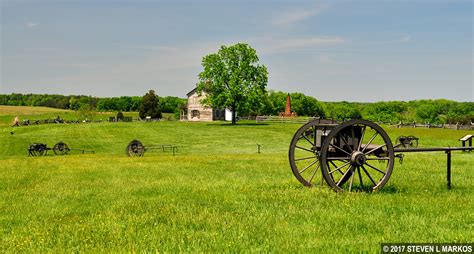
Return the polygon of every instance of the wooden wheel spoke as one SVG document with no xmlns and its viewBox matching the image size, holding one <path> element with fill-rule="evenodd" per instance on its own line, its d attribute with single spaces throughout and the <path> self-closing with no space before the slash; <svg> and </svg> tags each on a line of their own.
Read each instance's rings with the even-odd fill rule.
<svg viewBox="0 0 474 254">
<path fill-rule="evenodd" d="M 363 186 L 362 175 L 361 177 L 360 167 L 357 167 L 358 176 L 359 176 L 361 188 Z"/>
<path fill-rule="evenodd" d="M 346 161 L 350 160 L 350 157 L 329 157 L 325 159 L 329 161 L 335 161 L 333 160 L 340 161 Z"/>
<path fill-rule="evenodd" d="M 301 170 L 297 172 L 299 172 L 301 174 L 302 173 L 309 168 L 318 162 L 320 160 L 315 160 L 315 161 L 311 163 L 307 166 Z"/>
<path fill-rule="evenodd" d="M 294 147 L 305 151 L 307 151 L 313 153 L 315 152 L 311 150 L 303 147 L 297 146 Z"/>
<path fill-rule="evenodd" d="M 345 179 L 345 178 L 350 171 L 351 173 L 351 168 L 349 168 L 339 180 L 336 184 L 338 186 L 340 186 L 341 182 L 342 184 L 343 182 Z M 352 167 L 351 165 L 350 167 Z"/>
<path fill-rule="evenodd" d="M 339 136 L 341 137 L 341 139 L 346 145 L 350 150 L 350 152 L 353 152 L 353 150 L 350 145 L 349 145 L 347 141 L 344 137 L 343 135 Z"/>
<path fill-rule="evenodd" d="M 376 137 L 379 133 L 377 131 L 371 138 L 369 141 L 364 147 L 361 151 L 362 152 L 366 151 L 365 150 Z"/>
<path fill-rule="evenodd" d="M 341 151 L 350 156 L 351 156 L 351 154 L 341 148 L 334 145 L 330 143 L 330 147 L 331 146 Z"/>
<path fill-rule="evenodd" d="M 344 164 L 329 172 L 329 174 L 331 174 L 335 172 L 336 171 L 340 171 L 340 169 L 341 169 L 348 165 L 349 164 L 351 163 L 349 162 L 345 163 Z"/>
<path fill-rule="evenodd" d="M 308 141 L 312 146 L 313 147 L 316 145 L 309 139 L 307 138 L 309 137 L 305 137 L 307 136 L 303 133 L 302 135 L 304 139 Z"/>
<path fill-rule="evenodd" d="M 314 172 L 308 182 L 309 182 L 310 184 L 313 179 L 320 166 L 320 164 L 318 164 Z"/>
<path fill-rule="evenodd" d="M 311 157 L 306 157 L 295 159 L 293 160 L 295 161 L 299 161 L 304 160 L 313 159 L 316 157 L 314 156 L 309 156 Z"/>
<path fill-rule="evenodd" d="M 375 148 L 374 148 L 368 152 L 367 152 L 363 154 L 367 155 L 371 153 L 376 150 L 381 148 L 387 146 L 387 144 L 383 144 L 383 145 L 378 146 Z"/>
<path fill-rule="evenodd" d="M 371 168 L 375 170 L 384 175 L 386 174 L 386 173 L 371 165 L 366 162 L 365 164 Z"/>
<path fill-rule="evenodd" d="M 361 167 L 365 173 L 371 181 L 373 183 L 374 187 L 377 185 L 376 183 L 372 178 L 365 168 L 366 167 L 362 166 Z"/>
<path fill-rule="evenodd" d="M 358 146 L 357 151 L 360 151 L 363 140 L 365 134 L 366 128 L 366 126 L 364 126 L 362 131 L 361 138 L 360 138 Z"/>
<path fill-rule="evenodd" d="M 338 167 L 333 161 L 329 161 L 329 163 L 330 163 L 335 167 L 337 168 Z M 339 169 L 336 170 L 341 173 L 343 176 L 344 173 Z"/>
<path fill-rule="evenodd" d="M 352 140 L 353 150 L 356 150 L 355 137 L 354 130 L 354 126 L 352 126 L 351 129 L 351 134 Z"/>
<path fill-rule="evenodd" d="M 355 175 L 355 172 L 353 172 L 353 168 L 354 169 L 351 165 L 351 168 L 348 170 L 352 171 L 352 174 L 349 185 L 349 192 L 351 192 L 352 188 Z"/>
</svg>

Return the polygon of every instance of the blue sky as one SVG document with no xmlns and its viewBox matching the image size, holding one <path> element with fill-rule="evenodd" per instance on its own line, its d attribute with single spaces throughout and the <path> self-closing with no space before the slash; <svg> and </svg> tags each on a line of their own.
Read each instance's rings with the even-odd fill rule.
<svg viewBox="0 0 474 254">
<path fill-rule="evenodd" d="M 196 85 L 202 57 L 218 50 L 220 46 L 245 42 L 257 50 L 261 63 L 267 66 L 269 73 L 268 89 L 290 92 L 302 92 L 323 101 L 360 101 L 404 100 L 444 98 L 461 101 L 474 101 L 473 76 L 473 1 L 442 1 L 438 0 L 394 1 L 216 1 L 86 0 L 0 0 L 1 18 L 0 93 L 34 93 L 79 94 L 98 96 L 142 95 L 151 88 L 159 94 L 183 97 Z"/>
</svg>

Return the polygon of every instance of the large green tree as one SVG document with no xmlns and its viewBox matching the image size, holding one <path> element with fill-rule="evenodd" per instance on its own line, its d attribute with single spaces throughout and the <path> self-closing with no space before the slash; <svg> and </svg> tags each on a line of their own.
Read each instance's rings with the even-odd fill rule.
<svg viewBox="0 0 474 254">
<path fill-rule="evenodd" d="M 199 75 L 199 82 L 197 86 L 200 95 L 204 90 L 208 95 L 200 102 L 207 106 L 222 108 L 228 108 L 233 112 L 232 117 L 232 124 L 236 124 L 236 112 L 260 109 L 266 95 L 266 87 L 268 79 L 267 67 L 258 64 L 259 59 L 255 50 L 245 43 L 240 43 L 230 46 L 222 46 L 218 52 L 205 56 L 202 61 L 202 65 L 204 69 Z"/>
<path fill-rule="evenodd" d="M 139 114 L 140 118 L 146 118 L 148 115 L 152 118 L 162 118 L 161 108 L 159 103 L 159 99 L 154 90 L 151 90 L 143 96 L 140 107 Z"/>
</svg>

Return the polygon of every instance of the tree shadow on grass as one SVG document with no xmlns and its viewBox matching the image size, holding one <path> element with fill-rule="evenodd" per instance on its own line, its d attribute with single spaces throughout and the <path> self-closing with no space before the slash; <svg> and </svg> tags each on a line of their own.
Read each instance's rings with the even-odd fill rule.
<svg viewBox="0 0 474 254">
<path fill-rule="evenodd" d="M 379 189 L 378 193 L 387 194 L 394 194 L 404 192 L 406 192 L 403 188 L 401 189 L 397 187 L 394 185 L 384 186 L 380 191 Z M 376 193 L 378 192 L 373 192 Z"/>
</svg>

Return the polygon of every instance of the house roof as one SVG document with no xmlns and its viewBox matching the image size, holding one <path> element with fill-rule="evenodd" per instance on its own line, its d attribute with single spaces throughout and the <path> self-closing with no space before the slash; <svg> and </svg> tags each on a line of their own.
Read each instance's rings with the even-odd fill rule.
<svg viewBox="0 0 474 254">
<path fill-rule="evenodd" d="M 197 87 L 195 87 L 195 88 L 191 90 L 191 91 L 187 93 L 187 97 L 189 97 L 194 93 L 197 91 Z"/>
</svg>

